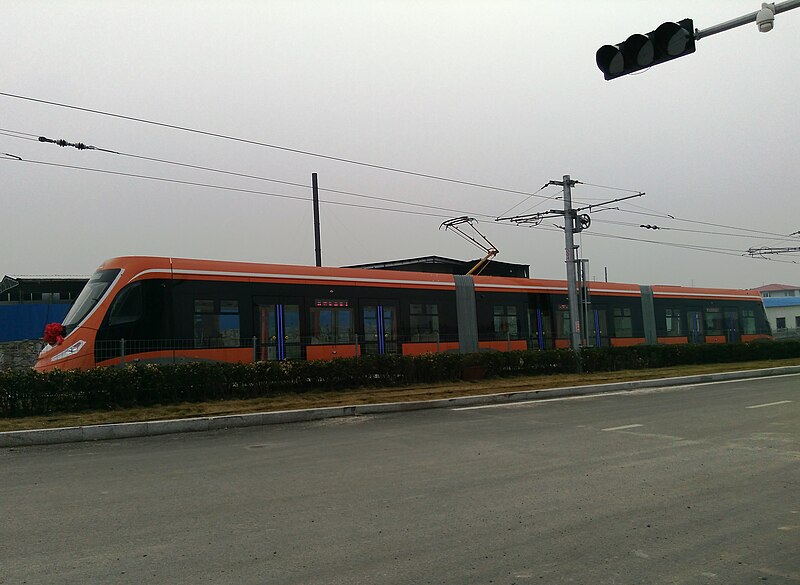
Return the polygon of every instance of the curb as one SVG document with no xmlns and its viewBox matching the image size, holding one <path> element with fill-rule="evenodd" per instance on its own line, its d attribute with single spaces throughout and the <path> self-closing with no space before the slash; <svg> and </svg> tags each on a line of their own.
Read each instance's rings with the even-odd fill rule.
<svg viewBox="0 0 800 585">
<path fill-rule="evenodd" d="M 85 426 L 0 432 L 0 448 L 131 438 L 277 424 L 313 421 L 331 418 L 371 414 L 403 412 L 426 409 L 511 403 L 525 401 L 652 388 L 661 388 L 721 381 L 738 380 L 793 374 L 800 374 L 800 365 L 774 368 L 625 382 L 490 394 L 423 401 L 384 403 L 292 410 L 168 420 L 105 424 Z"/>
</svg>

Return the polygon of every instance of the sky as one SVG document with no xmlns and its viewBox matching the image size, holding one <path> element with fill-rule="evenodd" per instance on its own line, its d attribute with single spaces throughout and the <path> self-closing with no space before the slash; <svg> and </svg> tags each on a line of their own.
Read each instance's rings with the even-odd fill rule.
<svg viewBox="0 0 800 585">
<path fill-rule="evenodd" d="M 319 174 L 323 265 L 338 266 L 432 255 L 464 259 L 480 258 L 480 250 L 439 225 L 449 218 L 469 216 L 500 252 L 496 260 L 530 265 L 532 277 L 565 279 L 563 217 L 553 216 L 533 227 L 495 218 L 563 209 L 560 187 L 544 185 L 571 176 L 574 207 L 585 207 L 642 192 L 646 195 L 590 210 L 591 226 L 575 238 L 592 280 L 750 289 L 768 283 L 800 284 L 800 254 L 748 255 L 750 247 L 800 248 L 800 198 L 800 8 L 776 15 L 774 31 L 760 34 L 754 23 L 699 40 L 695 53 L 607 82 L 594 61 L 598 47 L 688 17 L 701 30 L 760 9 L 760 2 L 738 0 L 518 1 L 505 0 L 173 1 L 4 0 L 0 32 L 0 275 L 89 275 L 105 259 L 126 254 L 314 265 L 311 174 Z M 81 150 L 37 141 L 39 136 L 96 146 L 98 150 Z"/>
</svg>

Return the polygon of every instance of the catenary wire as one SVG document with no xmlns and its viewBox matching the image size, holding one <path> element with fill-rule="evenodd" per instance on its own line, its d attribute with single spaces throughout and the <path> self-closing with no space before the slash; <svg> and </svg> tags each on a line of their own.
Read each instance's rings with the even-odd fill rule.
<svg viewBox="0 0 800 585">
<path fill-rule="evenodd" d="M 688 233 L 692 233 L 708 235 L 714 235 L 744 238 L 752 238 L 753 236 L 748 234 L 721 232 L 688 229 L 684 228 L 664 227 L 658 226 L 658 231 L 670 231 Z M 609 220 L 596 220 L 596 223 L 600 223 L 614 225 L 639 228 L 644 227 L 639 224 L 628 222 L 621 222 Z M 781 238 L 776 238 L 771 241 L 797 241 L 797 238 L 792 238 L 788 236 L 785 236 Z"/>
<path fill-rule="evenodd" d="M 727 225 L 688 219 L 670 215 L 654 214 L 630 210 L 619 209 L 620 212 L 651 217 L 656 217 L 689 223 L 727 229 L 731 229 L 746 232 L 762 235 L 772 236 L 780 238 L 786 237 L 786 234 L 781 234 L 759 230 L 755 230 L 748 228 Z"/>
<path fill-rule="evenodd" d="M 236 192 L 311 202 L 311 198 L 240 188 L 181 180 L 131 173 L 71 165 L 28 159 L 16 159 L 15 162 L 19 162 L 98 173 L 125 177 L 151 180 L 155 181 Z M 437 214 L 408 210 L 397 209 L 326 200 L 320 200 L 321 203 L 357 208 L 383 211 L 448 219 L 450 215 Z"/>
<path fill-rule="evenodd" d="M 43 161 L 27 160 L 20 159 L 14 155 L 10 155 L 23 162 L 72 169 L 137 178 L 195 186 L 261 195 L 290 199 L 305 201 L 311 201 L 308 198 L 272 193 L 261 191 L 237 188 L 186 181 L 183 181 L 158 177 L 98 169 L 53 163 Z M 737 251 L 727 249 L 720 249 L 684 244 L 671 243 L 640 239 L 594 232 L 587 235 L 594 236 L 612 238 L 631 241 L 638 241 L 642 242 L 694 250 L 719 253 L 730 255 L 740 256 L 741 254 Z M 678 218 L 668 214 L 651 214 L 626 210 L 620 210 L 620 211 L 642 215 L 657 217 L 665 217 L 679 221 L 745 231 L 767 235 L 777 236 L 781 238 L 785 235 L 738 227 L 686 219 L 682 218 Z M 444 218 L 449 217 L 444 215 L 403 210 L 374 206 L 368 206 L 332 201 L 322 201 L 328 204 L 358 208 L 376 210 L 432 217 Z M 173 126 L 144 120 L 138 120 L 133 118 L 97 111 L 96 113 L 108 115 L 169 127 Z M 582 184 L 603 188 L 634 192 L 638 191 L 611 187 L 588 183 L 580 182 Z M 202 134 L 216 135 L 212 133 L 208 133 L 180 127 L 176 127 L 176 129 L 196 132 Z M 69 106 L 53 103 L 54 105 L 87 111 L 93 111 L 73 106 Z M 243 139 L 237 139 L 218 134 L 219 137 L 249 142 Z M 20 98 L 45 103 L 52 103 L 30 98 Z M 174 161 L 164 161 L 160 159 L 154 159 L 158 162 L 163 162 L 171 164 Z M 393 201 L 401 204 L 412 205 L 418 205 L 405 202 Z M 1 92 L 0 95 L 5 95 L 11 97 L 20 97 Z M 138 158 L 147 159 L 151 157 L 141 157 L 138 155 L 129 155 Z M 552 200 L 553 196 L 548 197 L 540 196 L 545 200 Z M 516 193 L 532 196 L 532 194 L 517 191 Z M 182 163 L 175 163 L 181 166 L 195 166 Z M 32 137 L 36 135 L 31 134 L 16 132 L 18 134 L 25 134 Z M 773 259 L 769 258 L 770 261 L 782 262 L 781 260 Z M 444 179 L 443 178 L 432 176 L 430 178 Z M 272 146 L 261 143 L 258 144 L 265 146 Z M 226 173 L 237 174 L 226 171 L 221 171 Z M 554 231 L 549 228 L 544 228 L 550 231 Z M 20 136 L 12 136 L 18 138 L 23 138 Z M 203 170 L 216 170 L 207 168 Z M 483 186 L 487 188 L 493 188 L 488 186 Z M 456 179 L 452 182 L 459 182 Z M 343 194 L 353 194 L 345 192 Z M 498 190 L 504 190 L 499 187 Z"/>
<path fill-rule="evenodd" d="M 309 198 L 245 189 L 158 177 L 71 165 L 26 159 L 16 159 L 20 162 L 106 174 L 193 186 L 259 195 L 310 202 Z M 716 248 L 686 244 L 664 242 L 595 232 L 585 234 L 590 237 L 599 237 L 629 241 L 634 241 L 690 250 L 766 260 L 774 262 L 796 264 L 796 262 L 770 258 L 743 256 L 741 252 L 732 249 Z M 364 209 L 429 217 L 444 218 L 450 217 L 445 215 L 347 203 L 332 201 L 320 201 L 327 204 Z M 551 228 L 547 226 L 518 226 L 510 224 L 496 224 L 501 226 L 514 227 L 524 227 L 553 232 L 558 232 L 563 230 L 558 226 Z"/>
<path fill-rule="evenodd" d="M 116 118 L 155 126 L 185 132 L 232 141 L 298 154 L 380 170 L 479 188 L 520 195 L 534 196 L 528 192 L 489 185 L 414 171 L 376 164 L 340 157 L 277 145 L 264 142 L 172 124 L 161 122 L 89 108 L 4 92 L 0 92 L 0 96 L 12 98 Z"/>
<path fill-rule="evenodd" d="M 240 177 L 309 189 L 310 185 L 232 171 L 199 165 L 192 164 L 123 152 L 94 147 L 90 147 L 90 149 L 146 161 L 158 163 Z M 370 195 L 320 187 L 320 191 L 392 203 L 460 214 L 464 214 L 464 211 L 439 206 L 410 202 Z M 468 212 L 471 216 L 493 219 L 493 215 L 482 213 Z M 28 138 L 10 135 L 11 137 L 42 142 L 55 142 L 48 139 L 43 141 L 39 138 Z M 16 131 L 8 131 L 20 134 L 24 134 Z M 0 129 L 1 134 L 4 129 Z"/>
<path fill-rule="evenodd" d="M 502 217 L 508 215 L 508 213 L 518 207 L 524 203 L 528 201 L 529 198 L 536 195 L 551 185 L 548 183 L 539 188 L 538 190 L 528 196 L 524 198 L 519 202 L 503 213 L 496 217 Z M 551 197 L 546 197 L 543 201 L 551 199 Z"/>
<path fill-rule="evenodd" d="M 244 173 L 181 162 L 102 148 L 93 147 L 89 149 L 146 161 L 205 171 L 256 180 L 310 189 L 310 185 Z M 342 195 L 346 195 L 401 205 L 406 205 L 441 211 L 446 211 L 458 214 L 465 214 L 463 210 L 454 209 L 421 203 L 416 203 L 374 195 L 370 195 L 320 187 L 320 191 Z M 486 213 L 466 212 L 472 216 L 493 220 L 494 216 Z M 45 140 L 38 138 L 24 138 L 26 140 L 31 140 L 41 142 L 55 142 L 49 139 Z M 22 138 L 24 137 L 10 135 L 14 138 Z M 8 130 L 17 134 L 25 133 Z M 28 136 L 38 136 L 33 133 Z M 4 131 L 0 127 L 0 134 Z"/>
<path fill-rule="evenodd" d="M 564 191 L 563 187 L 562 189 L 546 200 L 541 201 L 519 213 L 518 215 L 525 215 L 530 213 L 534 209 L 542 205 L 548 201 L 551 201 L 561 197 Z"/>
</svg>

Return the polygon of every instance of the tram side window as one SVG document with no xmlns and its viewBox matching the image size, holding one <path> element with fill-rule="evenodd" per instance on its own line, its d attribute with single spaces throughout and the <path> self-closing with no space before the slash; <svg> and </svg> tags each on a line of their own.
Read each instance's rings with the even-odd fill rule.
<svg viewBox="0 0 800 585">
<path fill-rule="evenodd" d="M 195 347 L 238 347 L 240 340 L 240 324 L 239 303 L 235 300 L 223 300 L 218 302 L 208 299 L 194 299 L 194 341 Z"/>
<path fill-rule="evenodd" d="M 705 323 L 706 333 L 709 335 L 721 335 L 724 333 L 723 316 L 719 308 L 712 307 L 705 310 Z"/>
<path fill-rule="evenodd" d="M 614 335 L 617 337 L 633 337 L 633 327 L 631 309 L 628 307 L 618 307 L 613 309 Z"/>
<path fill-rule="evenodd" d="M 755 312 L 752 310 L 742 310 L 742 334 L 756 334 L 756 321 Z"/>
<path fill-rule="evenodd" d="M 513 305 L 494 305 L 493 310 L 494 332 L 497 339 L 505 339 L 509 337 L 512 339 L 517 339 L 519 330 L 517 311 L 517 307 Z"/>
<path fill-rule="evenodd" d="M 353 330 L 352 309 L 340 307 L 311 307 L 310 312 L 311 320 L 311 343 L 317 345 L 324 344 L 353 343 Z"/>
<path fill-rule="evenodd" d="M 437 341 L 439 334 L 439 308 L 438 304 L 430 303 L 413 303 L 409 306 L 411 342 L 424 342 Z"/>
<path fill-rule="evenodd" d="M 141 283 L 135 283 L 124 288 L 114 301 L 109 312 L 108 325 L 112 326 L 135 322 L 142 316 L 142 288 Z"/>
<path fill-rule="evenodd" d="M 676 308 L 667 308 L 665 311 L 665 326 L 666 336 L 681 336 L 683 332 L 682 329 L 682 317 L 681 310 Z"/>
</svg>

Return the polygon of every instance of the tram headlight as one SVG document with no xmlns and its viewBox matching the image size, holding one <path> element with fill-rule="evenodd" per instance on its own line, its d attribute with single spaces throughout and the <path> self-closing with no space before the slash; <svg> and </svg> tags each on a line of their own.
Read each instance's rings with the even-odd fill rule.
<svg viewBox="0 0 800 585">
<path fill-rule="evenodd" d="M 51 362 L 57 361 L 65 358 L 70 357 L 78 353 L 86 344 L 86 341 L 80 340 L 71 345 L 66 349 L 62 351 L 50 359 Z"/>
</svg>

